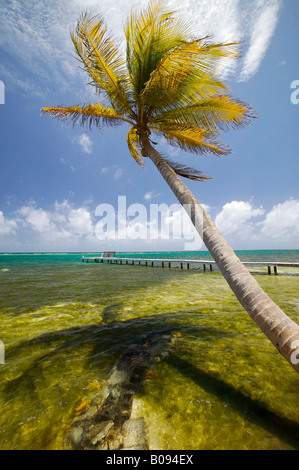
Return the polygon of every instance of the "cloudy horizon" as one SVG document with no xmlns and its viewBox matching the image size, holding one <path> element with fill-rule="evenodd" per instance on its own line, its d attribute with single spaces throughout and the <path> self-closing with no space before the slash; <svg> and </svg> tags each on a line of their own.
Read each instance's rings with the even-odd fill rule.
<svg viewBox="0 0 299 470">
<path fill-rule="evenodd" d="M 165 224 L 156 226 L 152 237 L 149 236 L 150 221 L 150 213 L 151 209 L 149 204 L 143 206 L 144 210 L 148 215 L 146 222 L 140 222 L 139 211 L 132 217 L 125 218 L 121 234 L 116 232 L 116 236 L 104 239 L 98 234 L 97 225 L 106 217 L 97 217 L 96 212 L 92 208 L 93 204 L 89 200 L 79 208 L 66 199 L 60 203 L 56 201 L 52 207 L 46 210 L 39 206 L 33 201 L 18 208 L 9 217 L 0 210 L 0 239 L 3 243 L 0 251 L 7 252 L 32 251 L 70 251 L 68 247 L 72 246 L 72 251 L 97 252 L 102 250 L 133 251 L 139 250 L 146 251 L 158 251 L 162 247 L 171 251 L 182 251 L 187 242 L 194 244 L 194 250 L 202 251 L 206 249 L 199 240 L 195 231 L 189 227 L 183 232 L 180 240 L 175 239 L 170 231 L 165 231 Z M 254 201 L 232 201 L 226 204 L 220 209 L 204 206 L 228 242 L 237 250 L 243 249 L 245 244 L 251 249 L 298 249 L 299 227 L 299 200 L 291 198 L 283 203 L 276 204 L 267 212 L 262 206 L 256 207 Z M 179 211 L 172 213 L 167 209 L 171 208 L 159 201 L 155 206 L 162 216 L 170 225 L 176 223 L 176 219 L 180 216 Z M 117 220 L 118 207 L 114 208 Z M 108 232 L 108 228 L 104 227 L 103 232 Z M 129 212 L 130 204 L 125 208 Z"/>
</svg>

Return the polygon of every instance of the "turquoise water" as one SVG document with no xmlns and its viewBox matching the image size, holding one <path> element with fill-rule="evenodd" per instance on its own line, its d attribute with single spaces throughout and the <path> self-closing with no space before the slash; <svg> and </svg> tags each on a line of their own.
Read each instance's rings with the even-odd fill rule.
<svg viewBox="0 0 299 470">
<path fill-rule="evenodd" d="M 267 261 L 294 262 L 294 263 L 299 262 L 299 250 L 253 250 L 247 251 L 236 251 L 239 258 L 243 261 Z M 139 252 L 137 257 L 146 258 L 157 258 L 188 259 L 211 260 L 213 259 L 208 251 L 194 252 L 184 252 Z M 136 253 L 117 253 L 116 256 L 132 257 L 136 256 Z"/>
<path fill-rule="evenodd" d="M 299 449 L 299 377 L 273 347 L 240 306 L 219 272 L 126 266 L 89 263 L 81 263 L 82 253 L 49 254 L 0 254 L 0 340 L 5 344 L 5 364 L 0 366 L 0 449 L 65 449 L 65 438 L 78 409 L 91 400 L 95 392 L 105 385 L 111 371 L 131 346 L 149 334 L 166 330 L 172 338 L 159 362 L 147 373 L 134 402 L 134 416 L 145 418 L 150 449 Z M 254 275 L 263 288 L 292 319 L 299 322 L 299 272 L 294 268 L 281 268 L 279 276 L 269 276 L 254 269 Z M 282 251 L 237 252 L 243 261 L 284 261 L 299 262 L 299 250 Z M 210 259 L 210 254 L 203 253 L 143 253 L 143 257 Z"/>
</svg>

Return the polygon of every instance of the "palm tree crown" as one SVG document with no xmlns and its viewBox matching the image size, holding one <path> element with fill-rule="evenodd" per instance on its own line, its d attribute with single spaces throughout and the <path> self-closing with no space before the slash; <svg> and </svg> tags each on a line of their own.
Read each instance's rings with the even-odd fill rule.
<svg viewBox="0 0 299 470">
<path fill-rule="evenodd" d="M 221 44 L 211 43 L 208 38 L 198 39 L 192 37 L 190 28 L 186 22 L 174 12 L 168 10 L 166 2 L 152 0 L 146 10 L 136 13 L 133 10 L 125 27 L 125 33 L 127 48 L 125 59 L 116 43 L 108 33 L 101 17 L 83 14 L 79 20 L 75 32 L 71 35 L 77 56 L 91 79 L 89 83 L 95 87 L 102 102 L 73 106 L 44 107 L 42 111 L 60 119 L 91 126 L 116 125 L 126 122 L 131 126 L 127 136 L 127 142 L 131 155 L 142 167 L 144 154 L 140 141 L 141 134 L 149 136 L 153 133 L 164 136 L 168 143 L 189 152 L 222 155 L 229 153 L 229 148 L 218 140 L 219 131 L 246 125 L 253 114 L 250 107 L 228 95 L 226 85 L 215 75 L 215 71 L 223 58 L 238 58 L 237 43 Z M 181 165 L 169 162 L 175 172 L 185 177 L 200 180 L 206 179 L 200 172 Z"/>
</svg>

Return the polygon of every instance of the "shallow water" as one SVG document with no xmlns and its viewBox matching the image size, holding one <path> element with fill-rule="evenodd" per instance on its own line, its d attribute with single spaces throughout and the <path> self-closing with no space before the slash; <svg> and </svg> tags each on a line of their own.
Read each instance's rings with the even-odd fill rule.
<svg viewBox="0 0 299 470">
<path fill-rule="evenodd" d="M 130 346 L 148 333 L 167 329 L 171 335 L 171 343 L 165 347 L 165 354 L 148 376 L 141 387 L 134 405 L 134 416 L 145 418 L 150 449 L 299 449 L 299 378 L 239 305 L 220 273 L 199 271 L 81 263 L 79 255 L 0 255 L 0 312 L 1 330 L 0 339 L 5 345 L 5 364 L 0 366 L 0 449 L 64 449 L 66 436 L 81 400 L 89 400 L 105 382 L 111 370 Z M 295 321 L 299 321 L 299 277 L 285 269 L 284 275 L 274 276 L 255 274 L 257 280 L 278 305 Z"/>
</svg>

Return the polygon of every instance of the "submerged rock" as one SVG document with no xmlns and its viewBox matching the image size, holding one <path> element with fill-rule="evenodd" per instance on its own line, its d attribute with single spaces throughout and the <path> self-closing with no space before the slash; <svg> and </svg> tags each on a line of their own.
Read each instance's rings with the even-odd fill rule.
<svg viewBox="0 0 299 470">
<path fill-rule="evenodd" d="M 132 406 L 135 394 L 141 391 L 145 381 L 149 377 L 156 362 L 167 355 L 167 350 L 171 342 L 172 337 L 168 329 L 162 329 L 141 337 L 137 343 L 130 346 L 121 358 L 119 362 L 112 370 L 106 383 L 90 402 L 88 409 L 79 406 L 83 413 L 74 418 L 70 431 L 65 440 L 66 447 L 72 449 L 121 450 L 148 450 L 145 422 L 143 418 L 131 419 Z"/>
<path fill-rule="evenodd" d="M 67 437 L 67 438 L 72 445 L 76 447 L 80 446 L 84 433 L 83 428 L 80 426 L 73 428 L 72 430 Z"/>
<path fill-rule="evenodd" d="M 132 419 L 125 422 L 123 428 L 123 432 L 124 438 L 123 442 L 124 450 L 144 450 L 148 449 L 146 432 L 144 419 L 142 417 L 137 419 L 132 420 Z"/>
<path fill-rule="evenodd" d="M 114 423 L 111 419 L 110 421 L 104 421 L 99 424 L 94 426 L 87 435 L 86 437 L 91 441 L 92 445 L 96 445 L 102 441 L 108 434 L 111 429 L 114 425 Z"/>
</svg>

